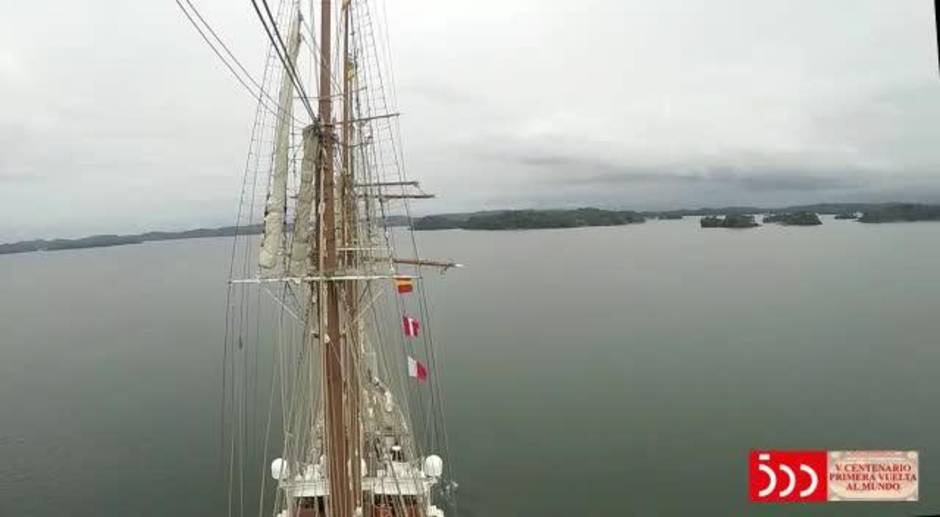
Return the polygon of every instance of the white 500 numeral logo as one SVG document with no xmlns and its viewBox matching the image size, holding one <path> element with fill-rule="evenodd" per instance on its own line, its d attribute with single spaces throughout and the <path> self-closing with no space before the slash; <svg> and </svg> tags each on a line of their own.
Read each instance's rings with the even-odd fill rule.
<svg viewBox="0 0 940 517">
<path fill-rule="evenodd" d="M 787 476 L 786 486 L 783 486 L 777 495 L 782 498 L 790 496 L 797 487 L 797 474 L 791 467 L 785 464 L 781 464 L 777 466 L 779 471 Z M 759 497 L 763 498 L 771 495 L 778 487 L 778 473 L 774 471 L 771 467 L 763 463 L 759 463 L 757 468 L 768 476 L 768 484 L 758 492 Z M 807 465 L 800 463 L 797 469 L 806 474 L 809 482 L 805 489 L 799 492 L 799 497 L 806 497 L 813 493 L 818 486 L 819 479 L 815 471 Z M 770 453 L 760 453 L 758 457 L 759 462 L 766 462 L 770 461 Z"/>
</svg>

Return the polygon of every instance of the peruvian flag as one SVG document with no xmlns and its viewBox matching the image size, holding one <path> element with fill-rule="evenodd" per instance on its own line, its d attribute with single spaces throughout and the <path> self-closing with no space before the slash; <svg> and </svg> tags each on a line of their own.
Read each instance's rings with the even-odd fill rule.
<svg viewBox="0 0 940 517">
<path fill-rule="evenodd" d="M 408 337 L 413 338 L 417 337 L 420 329 L 420 324 L 418 320 L 409 316 L 403 316 L 402 322 L 402 326 L 404 335 Z"/>
<path fill-rule="evenodd" d="M 407 357 L 408 363 L 408 372 L 409 376 L 415 378 L 421 382 L 426 382 L 428 374 L 427 369 L 425 365 L 419 361 L 409 356 Z"/>
</svg>

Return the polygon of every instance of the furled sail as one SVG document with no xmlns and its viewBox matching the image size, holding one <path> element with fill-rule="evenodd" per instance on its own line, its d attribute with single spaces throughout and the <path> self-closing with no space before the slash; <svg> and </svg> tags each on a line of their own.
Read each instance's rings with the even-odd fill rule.
<svg viewBox="0 0 940 517">
<path fill-rule="evenodd" d="M 289 275 L 294 276 L 306 276 L 309 272 L 307 267 L 308 253 L 308 239 L 311 229 L 311 212 L 313 207 L 315 192 L 314 175 L 319 154 L 319 141 L 318 126 L 314 123 L 303 130 L 303 157 L 301 165 L 301 177 L 294 222 L 289 265 Z"/>
<path fill-rule="evenodd" d="M 294 86 L 289 68 L 283 69 L 279 97 L 279 110 L 275 133 L 274 166 L 265 209 L 263 237 L 259 257 L 259 263 L 262 277 L 275 277 L 282 274 L 284 253 L 284 238 L 287 195 L 287 179 L 289 163 L 289 144 L 291 127 Z M 292 22 L 289 37 L 289 61 L 292 67 L 296 61 L 300 43 L 300 19 L 298 14 Z"/>
</svg>

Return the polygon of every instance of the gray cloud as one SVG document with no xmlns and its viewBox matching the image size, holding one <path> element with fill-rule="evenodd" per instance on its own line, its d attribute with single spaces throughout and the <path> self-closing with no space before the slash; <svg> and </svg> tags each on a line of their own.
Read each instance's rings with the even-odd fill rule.
<svg viewBox="0 0 940 517">
<path fill-rule="evenodd" d="M 859 170 L 817 174 L 800 170 L 783 170 L 775 167 L 743 169 L 726 166 L 712 166 L 690 170 L 689 166 L 638 167 L 589 158 L 546 154 L 542 155 L 526 155 L 514 157 L 521 164 L 554 172 L 555 181 L 579 185 L 593 185 L 604 186 L 641 183 L 685 184 L 706 183 L 720 184 L 752 190 L 814 191 L 857 187 Z"/>
<path fill-rule="evenodd" d="M 25 183 L 42 181 L 44 177 L 38 174 L 26 173 L 11 171 L 5 171 L 0 174 L 0 183 Z"/>
<path fill-rule="evenodd" d="M 713 176 L 720 181 L 729 181 L 740 184 L 744 189 L 778 191 L 811 191 L 855 188 L 859 187 L 859 182 L 851 179 L 849 175 L 838 177 L 828 176 L 815 176 L 800 172 L 780 171 L 761 172 L 754 175 L 750 175 L 743 173 L 733 173 L 725 174 L 720 171 Z"/>
<path fill-rule="evenodd" d="M 475 3 L 376 0 L 380 12 L 387 9 L 398 97 L 408 170 L 439 198 L 415 208 L 419 212 L 524 206 L 603 204 L 654 208 L 684 205 L 784 203 L 886 198 L 939 202 L 940 150 L 936 139 L 940 100 L 930 3 L 887 0 L 795 0 L 791 2 L 604 0 L 564 3 L 539 0 L 479 0 Z M 235 212 L 253 110 L 252 100 L 234 83 L 171 3 L 82 0 L 67 3 L 41 0 L 11 4 L 0 23 L 0 240 L 229 223 Z M 261 70 L 266 40 L 248 4 L 220 0 L 198 0 L 197 4 L 249 69 Z"/>
</svg>

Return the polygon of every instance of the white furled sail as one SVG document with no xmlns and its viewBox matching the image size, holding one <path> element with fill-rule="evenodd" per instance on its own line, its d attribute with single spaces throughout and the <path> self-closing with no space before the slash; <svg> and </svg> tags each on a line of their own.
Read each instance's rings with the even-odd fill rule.
<svg viewBox="0 0 940 517">
<path fill-rule="evenodd" d="M 287 179 L 289 163 L 289 145 L 291 126 L 294 87 L 290 69 L 286 66 L 283 71 L 279 96 L 279 110 L 275 135 L 274 165 L 265 208 L 263 236 L 259 258 L 262 277 L 275 277 L 282 275 L 284 248 L 284 231 L 287 201 Z M 289 63 L 294 66 L 300 45 L 300 19 L 297 15 L 291 24 L 289 36 Z"/>
<path fill-rule="evenodd" d="M 304 153 L 301 168 L 300 184 L 295 214 L 289 262 L 289 275 L 299 277 L 306 276 L 309 272 L 306 267 L 308 258 L 308 237 L 310 233 L 311 217 L 315 194 L 314 175 L 319 153 L 318 127 L 314 124 L 304 129 Z"/>
</svg>

